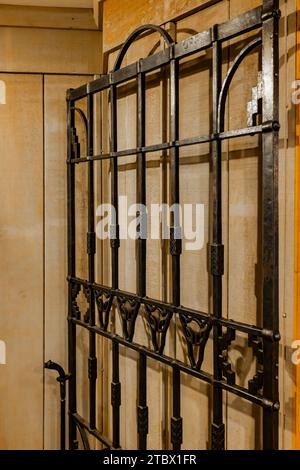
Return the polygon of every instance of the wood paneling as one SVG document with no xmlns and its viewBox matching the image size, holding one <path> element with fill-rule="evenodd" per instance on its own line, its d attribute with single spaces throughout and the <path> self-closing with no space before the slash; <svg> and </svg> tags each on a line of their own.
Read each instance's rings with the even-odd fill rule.
<svg viewBox="0 0 300 470">
<path fill-rule="evenodd" d="M 58 8 L 24 6 L 0 4 L 0 25 L 5 26 L 49 28 L 76 29 L 89 29 L 93 30 L 98 29 L 94 20 L 92 9 Z"/>
<path fill-rule="evenodd" d="M 101 33 L 97 31 L 55 30 L 51 29 L 20 28 L 4 27 L 0 29 L 0 40 L 2 47 L 2 53 L 0 59 L 0 71 L 40 73 L 58 73 L 95 74 L 100 72 L 101 56 Z"/>
<path fill-rule="evenodd" d="M 119 0 L 109 0 L 104 2 L 103 6 L 104 10 L 103 14 L 104 52 L 112 48 L 121 44 L 125 41 L 130 32 L 142 24 L 158 24 L 166 23 L 179 14 L 183 13 L 197 6 L 210 2 L 206 0 L 166 0 L 162 1 L 152 0 L 123 0 L 121 4 Z M 126 15 L 123 14 L 126 10 Z"/>
<path fill-rule="evenodd" d="M 22 5 L 26 6 L 30 5 L 34 6 L 57 7 L 81 8 L 92 8 L 92 0 L 4 0 L 5 3 L 12 5 Z"/>
<path fill-rule="evenodd" d="M 294 284 L 295 289 L 294 296 L 294 339 L 300 339 L 300 116 L 299 105 L 297 106 L 296 127 L 296 144 L 295 167 L 295 256 L 294 265 L 295 263 Z M 295 378 L 294 391 L 293 389 L 295 400 L 295 416 L 293 424 L 293 449 L 300 449 L 300 367 L 298 364 L 294 374 Z M 300 80 L 300 48 L 299 50 L 300 38 L 299 30 L 300 24 L 300 1 L 297 0 L 297 16 L 296 20 L 297 28 L 297 43 L 296 66 L 296 80 Z"/>
<path fill-rule="evenodd" d="M 100 70 L 101 58 L 101 35 L 98 31 L 68 30 L 74 26 L 83 29 L 90 27 L 87 21 L 93 21 L 84 10 L 75 10 L 34 8 L 0 7 L 1 21 L 9 24 L 27 27 L 2 27 L 0 33 L 2 48 L 0 69 L 11 72 L 0 76 L 7 88 L 6 105 L 0 105 L 1 187 L 3 191 L 3 202 L 0 213 L 1 261 L 1 291 L 0 340 L 6 341 L 8 365 L 0 367 L 0 390 L 1 394 L 0 415 L 0 449 L 42 449 L 44 440 L 46 449 L 57 449 L 59 445 L 59 389 L 55 373 L 43 369 L 44 360 L 52 359 L 66 366 L 67 325 L 66 294 L 66 106 L 65 96 L 67 88 L 76 87 L 92 78 L 89 74 Z M 34 75 L 35 71 L 54 74 L 76 74 L 76 76 Z M 86 402 L 85 390 L 79 396 L 79 405 Z M 60 28 L 66 29 L 42 29 L 46 26 Z M 22 70 L 28 74 L 21 75 Z"/>
<path fill-rule="evenodd" d="M 66 89 L 74 88 L 86 82 L 87 77 L 45 76 L 45 94 L 44 98 L 45 108 L 44 120 L 45 126 L 45 360 L 50 359 L 60 363 L 67 371 L 67 287 L 66 278 L 67 272 L 66 268 L 67 264 L 66 251 L 67 242 L 66 227 L 67 220 L 66 207 L 66 154 L 67 150 L 66 127 Z M 45 419 L 44 432 L 46 449 L 54 449 L 59 448 L 59 389 L 56 379 L 56 373 L 47 370 L 45 380 Z M 87 373 L 84 383 L 83 378 L 79 373 L 79 384 L 85 383 L 79 395 L 79 404 L 82 404 L 81 396 L 86 400 L 86 388 Z M 85 145 L 82 129 L 79 124 L 78 131 L 83 149 Z M 85 348 L 84 338 L 80 337 L 81 350 Z M 80 252 L 85 256 L 85 251 L 82 246 Z M 81 206 L 83 212 L 84 200 Z M 77 214 L 80 218 L 80 208 Z M 81 229 L 86 233 L 86 227 Z M 82 370 L 84 365 L 79 366 Z"/>
<path fill-rule="evenodd" d="M 6 83 L 6 105 L 0 105 L 0 146 L 1 160 L 0 181 L 2 202 L 0 216 L 1 275 L 0 290 L 0 334 L 7 346 L 7 365 L 0 365 L 0 449 L 42 449 L 43 443 L 43 96 L 42 77 L 21 75 L 16 76 L 1 74 L 0 79 Z"/>
</svg>

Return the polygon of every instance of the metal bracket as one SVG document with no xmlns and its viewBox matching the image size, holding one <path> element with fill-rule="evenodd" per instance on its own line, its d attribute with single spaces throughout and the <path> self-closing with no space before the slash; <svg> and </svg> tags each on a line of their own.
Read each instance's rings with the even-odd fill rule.
<svg viewBox="0 0 300 470">
<path fill-rule="evenodd" d="M 55 370 L 59 374 L 56 380 L 60 383 L 60 398 L 61 408 L 60 439 L 61 443 L 60 444 L 61 450 L 65 450 L 65 416 L 66 386 L 66 382 L 70 379 L 71 375 L 70 374 L 66 374 L 62 366 L 55 362 L 50 360 L 44 363 L 45 369 Z"/>
</svg>

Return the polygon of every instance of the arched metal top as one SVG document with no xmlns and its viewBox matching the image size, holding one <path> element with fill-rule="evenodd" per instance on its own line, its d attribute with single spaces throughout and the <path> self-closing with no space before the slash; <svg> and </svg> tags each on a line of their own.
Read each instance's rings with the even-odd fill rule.
<svg viewBox="0 0 300 470">
<path fill-rule="evenodd" d="M 74 111 L 77 112 L 81 119 L 85 129 L 86 138 L 87 138 L 88 130 L 88 123 L 87 118 L 84 112 L 80 108 L 76 107 L 74 107 Z"/>
<path fill-rule="evenodd" d="M 74 107 L 74 111 L 77 112 L 83 124 L 84 128 L 85 137 L 86 147 L 86 154 L 88 154 L 88 121 L 86 116 L 83 110 L 77 107 Z"/>
<path fill-rule="evenodd" d="M 172 45 L 174 41 L 168 32 L 161 27 L 156 25 L 151 24 L 147 24 L 139 27 L 131 33 L 125 42 L 117 58 L 114 66 L 113 71 L 114 72 L 120 69 L 123 60 L 129 48 L 134 41 L 142 34 L 147 31 L 158 32 L 163 38 L 168 46 Z"/>
<path fill-rule="evenodd" d="M 233 78 L 239 66 L 246 56 L 254 49 L 259 46 L 262 42 L 262 38 L 258 37 L 246 45 L 240 52 L 235 59 L 233 63 L 229 69 L 223 83 L 221 91 L 219 96 L 218 111 L 218 132 L 224 132 L 224 117 L 225 107 L 228 91 Z"/>
</svg>

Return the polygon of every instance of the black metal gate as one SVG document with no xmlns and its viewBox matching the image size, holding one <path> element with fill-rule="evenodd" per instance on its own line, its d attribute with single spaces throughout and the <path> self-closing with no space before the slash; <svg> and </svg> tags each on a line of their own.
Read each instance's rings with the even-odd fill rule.
<svg viewBox="0 0 300 470">
<path fill-rule="evenodd" d="M 121 385 L 119 375 L 119 344 L 135 351 L 139 354 L 137 423 L 139 449 L 146 449 L 148 428 L 147 385 L 147 358 L 152 358 L 170 367 L 173 375 L 172 398 L 173 414 L 170 425 L 173 450 L 179 450 L 183 440 L 183 421 L 181 415 L 181 374 L 189 374 L 211 385 L 213 401 L 210 444 L 212 449 L 224 449 L 225 433 L 223 418 L 223 391 L 230 392 L 263 408 L 263 449 L 276 449 L 278 445 L 278 343 L 280 339 L 278 320 L 278 210 L 277 206 L 278 138 L 278 26 L 280 15 L 277 1 L 264 0 L 263 5 L 232 20 L 209 29 L 179 43 L 174 43 L 168 33 L 158 26 L 145 25 L 133 32 L 125 43 L 116 61 L 113 72 L 67 93 L 68 113 L 68 274 L 69 292 L 68 332 L 69 340 L 69 445 L 72 450 L 77 447 L 77 431 L 81 435 L 85 448 L 89 448 L 88 433 L 100 440 L 108 448 L 120 449 L 120 423 Z M 171 204 L 179 203 L 179 152 L 181 147 L 208 142 L 211 146 L 212 199 L 213 218 L 212 235 L 210 246 L 210 269 L 213 291 L 213 307 L 210 315 L 180 306 L 180 259 L 181 253 L 180 226 L 175 216 L 171 222 L 170 235 L 170 255 L 172 259 L 172 303 L 167 303 L 146 297 L 146 241 L 140 237 L 137 241 L 137 273 L 138 285 L 136 293 L 122 292 L 118 287 L 119 262 L 118 255 L 120 243 L 118 213 L 118 158 L 136 154 L 137 203 L 146 204 L 146 154 L 169 149 L 170 154 Z M 261 134 L 262 157 L 261 168 L 261 196 L 262 228 L 260 244 L 261 256 L 261 306 L 263 321 L 262 328 L 222 318 L 222 279 L 224 268 L 224 247 L 222 242 L 221 185 L 221 164 L 222 142 L 236 137 Z M 213 96 L 212 133 L 182 140 L 179 137 L 179 64 L 181 59 L 207 49 L 212 49 L 212 92 Z M 96 246 L 94 204 L 94 160 L 111 160 L 111 202 L 116 210 L 116 218 L 111 227 L 111 287 L 95 284 L 95 260 Z M 230 131 L 224 129 L 225 104 L 231 81 L 244 58 L 256 48 L 261 48 L 261 92 L 250 113 L 248 127 Z M 145 74 L 164 66 L 169 66 L 170 124 L 170 141 L 148 146 L 145 142 Z M 101 335 L 112 342 L 112 372 L 111 395 L 113 436 L 111 440 L 96 428 L 96 390 L 97 372 L 96 335 Z M 76 278 L 75 255 L 75 166 L 79 165 L 88 165 L 88 218 L 87 237 L 88 279 Z M 117 124 L 122 118 L 117 115 L 117 86 L 133 79 L 137 79 L 137 145 L 135 149 L 117 150 Z M 88 375 L 89 379 L 89 421 L 78 415 L 76 400 L 76 328 L 85 328 L 89 333 Z M 228 350 L 237 332 L 245 333 L 257 359 L 257 372 L 245 388 L 238 385 L 228 359 Z M 94 154 L 94 94 L 110 90 L 111 128 L 111 147 L 109 153 Z M 123 59 L 132 42 L 143 33 L 150 30 L 160 33 L 167 46 L 164 50 L 121 69 Z M 175 316 L 179 319 L 186 339 L 188 365 L 164 354 L 166 336 L 171 320 Z M 223 82 L 221 72 L 223 43 L 254 29 L 258 33 L 247 41 L 231 65 Z M 76 102 L 87 97 L 87 117 L 79 110 L 87 132 L 87 155 L 81 156 L 75 124 Z M 149 349 L 135 342 L 135 323 L 142 306 L 151 331 L 153 347 Z M 213 341 L 213 374 L 209 374 L 201 369 L 208 337 L 211 333 Z M 109 329 L 110 312 L 114 304 L 118 306 L 123 328 L 123 336 L 117 335 Z M 89 307 L 87 315 L 83 318 L 76 300 L 80 291 L 87 297 Z M 261 122 L 257 118 L 257 103 L 261 103 Z M 192 323 L 197 325 L 198 333 L 194 334 Z"/>
</svg>

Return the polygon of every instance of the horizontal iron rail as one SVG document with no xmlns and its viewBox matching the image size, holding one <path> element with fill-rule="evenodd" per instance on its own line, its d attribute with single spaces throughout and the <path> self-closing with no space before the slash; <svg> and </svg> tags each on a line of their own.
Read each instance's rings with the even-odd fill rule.
<svg viewBox="0 0 300 470">
<path fill-rule="evenodd" d="M 116 341 L 121 345 L 144 354 L 149 357 L 171 367 L 175 366 L 183 372 L 207 383 L 219 386 L 223 389 L 264 408 L 271 409 L 279 409 L 279 403 L 268 400 L 261 396 L 254 395 L 242 387 L 237 385 L 231 385 L 222 380 L 215 380 L 212 375 L 204 371 L 199 371 L 190 367 L 186 364 L 180 361 L 165 355 L 162 355 L 143 346 L 134 342 L 130 342 L 119 335 L 114 333 L 111 333 L 102 329 L 97 326 L 91 326 L 83 321 L 75 318 L 70 318 L 70 320 L 73 324 L 83 328 L 89 331 L 91 331 L 112 341 Z"/>
<path fill-rule="evenodd" d="M 196 370 L 184 363 L 166 355 L 160 354 L 132 341 L 127 340 L 119 335 L 105 330 L 97 326 L 92 326 L 85 322 L 70 316 L 69 319 L 73 324 L 84 328 L 95 333 L 129 348 L 172 367 L 175 365 L 183 372 L 203 380 L 208 383 L 220 386 L 221 388 L 248 400 L 260 406 L 273 409 L 279 406 L 277 401 L 275 402 L 267 400 L 262 396 L 252 394 L 246 389 L 237 385 L 231 385 L 222 380 L 217 380 L 210 374 L 202 370 Z M 112 296 L 124 296 L 131 300 L 135 300 L 141 303 L 169 309 L 175 314 L 185 314 L 205 319 L 209 319 L 215 324 L 263 338 L 270 341 L 277 342 L 281 339 L 278 332 L 274 332 L 253 326 L 238 322 L 221 318 L 216 318 L 211 315 L 189 309 L 182 307 L 178 307 L 146 297 L 142 297 L 115 289 L 110 288 L 96 284 L 92 284 L 86 281 L 79 280 L 78 278 L 69 279 L 70 282 L 77 283 L 84 286 L 109 292 Z"/>
<path fill-rule="evenodd" d="M 209 30 L 201 32 L 167 48 L 164 50 L 123 68 L 70 91 L 67 98 L 72 101 L 80 100 L 90 94 L 99 92 L 108 88 L 112 85 L 118 85 L 135 77 L 140 73 L 146 73 L 168 64 L 171 59 L 182 59 L 192 54 L 199 52 L 212 46 L 214 35 L 213 29 L 211 27 Z M 218 26 L 218 41 L 224 41 L 229 40 L 234 37 L 260 27 L 262 23 L 263 8 L 260 6 Z"/>
<path fill-rule="evenodd" d="M 135 155 L 142 152 L 145 153 L 151 153 L 170 149 L 176 147 L 182 147 L 208 143 L 218 140 L 226 140 L 246 136 L 254 136 L 263 132 L 272 132 L 272 123 L 266 123 L 266 124 L 234 130 L 226 131 L 216 134 L 193 137 L 173 142 L 169 142 L 145 146 L 138 148 L 126 149 L 115 152 L 110 152 L 110 153 L 91 156 L 87 156 L 78 158 L 74 158 L 66 162 L 68 163 L 75 164 L 87 162 L 91 161 L 104 160 Z"/>
<path fill-rule="evenodd" d="M 229 319 L 221 318 L 216 318 L 211 314 L 181 306 L 175 306 L 172 304 L 157 300 L 146 296 L 144 297 L 128 292 L 106 286 L 96 283 L 91 283 L 85 280 L 75 277 L 68 277 L 67 279 L 69 282 L 78 284 L 83 286 L 102 291 L 115 297 L 124 297 L 130 300 L 134 300 L 141 304 L 152 305 L 156 307 L 168 310 L 172 310 L 174 313 L 183 314 L 199 317 L 202 319 L 210 319 L 212 323 L 216 322 L 226 327 L 255 336 L 259 336 L 276 342 L 280 341 L 280 335 L 278 331 L 273 331 L 258 327 L 258 326 L 248 324 Z"/>
</svg>

